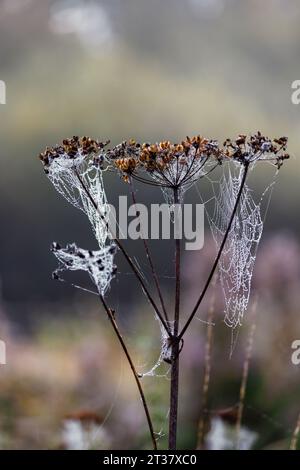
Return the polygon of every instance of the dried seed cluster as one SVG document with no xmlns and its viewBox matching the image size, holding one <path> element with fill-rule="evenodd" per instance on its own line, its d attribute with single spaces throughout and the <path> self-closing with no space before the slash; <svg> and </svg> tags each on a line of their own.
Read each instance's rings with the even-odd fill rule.
<svg viewBox="0 0 300 470">
<path fill-rule="evenodd" d="M 110 141 L 98 141 L 86 136 L 80 137 L 74 136 L 51 148 L 47 147 L 39 156 L 47 173 L 52 162 L 61 157 L 67 160 L 74 160 L 78 157 L 92 157 L 94 165 L 102 167 L 105 162 L 118 170 L 125 181 L 129 181 L 130 175 L 144 182 L 149 182 L 141 176 L 141 170 L 149 174 L 156 179 L 156 184 L 168 187 L 178 187 L 187 185 L 198 177 L 205 175 L 204 166 L 210 171 L 217 165 L 229 160 L 233 160 L 242 164 L 246 164 L 260 160 L 271 160 L 279 169 L 289 156 L 286 152 L 287 144 L 287 137 L 276 138 L 272 140 L 258 132 L 249 136 L 241 134 L 234 140 L 227 138 L 222 146 L 215 140 L 209 140 L 199 135 L 192 137 L 188 137 L 179 143 L 173 143 L 169 141 L 163 141 L 156 143 L 139 143 L 134 140 L 125 141 L 110 149 L 105 148 Z"/>
<path fill-rule="evenodd" d="M 121 173 L 125 181 L 129 181 L 128 180 L 129 175 L 133 174 L 139 165 L 140 156 L 141 150 L 141 145 L 133 139 L 122 142 L 113 148 L 104 151 L 105 160 L 113 163 L 113 166 L 117 168 Z"/>
<path fill-rule="evenodd" d="M 40 153 L 39 158 L 42 162 L 46 171 L 54 160 L 61 157 L 65 159 L 75 160 L 77 157 L 94 156 L 95 158 L 99 155 L 101 151 L 110 141 L 102 142 L 98 141 L 86 136 L 81 137 L 73 136 L 72 138 L 64 139 L 62 143 L 51 148 L 47 147 L 44 152 Z"/>
<path fill-rule="evenodd" d="M 179 165 L 188 166 L 190 153 L 192 153 L 193 158 L 197 159 L 202 157 L 207 148 L 206 147 L 208 140 L 200 136 L 190 138 L 188 137 L 179 144 L 174 144 L 169 141 L 165 141 L 155 144 L 150 144 L 146 143 L 142 145 L 142 150 L 140 156 L 140 160 L 148 171 L 152 171 L 156 169 L 156 165 L 162 171 L 175 159 L 177 160 Z"/>
<path fill-rule="evenodd" d="M 124 180 L 128 182 L 130 175 L 147 183 L 141 176 L 139 170 L 143 170 L 155 177 L 157 183 L 167 187 L 178 187 L 187 185 L 198 177 L 204 176 L 219 164 L 229 160 L 233 160 L 242 164 L 246 164 L 260 160 L 271 161 L 279 168 L 290 155 L 286 153 L 287 137 L 282 137 L 272 140 L 258 132 L 249 136 L 241 134 L 234 140 L 228 139 L 221 145 L 215 140 L 209 140 L 199 135 L 192 138 L 188 137 L 180 143 L 173 143 L 166 141 L 152 144 L 148 143 L 140 144 L 133 140 L 125 141 L 110 150 L 102 150 L 105 160 L 113 164 L 121 174 Z"/>
<path fill-rule="evenodd" d="M 209 157 L 213 155 L 217 156 L 218 148 L 214 145 L 213 141 L 209 141 L 205 138 L 200 136 L 191 137 L 193 138 L 188 137 L 180 143 L 172 143 L 169 141 L 162 141 L 154 144 L 148 143 L 139 144 L 133 140 L 123 142 L 119 145 L 105 153 L 106 159 L 112 163 L 120 172 L 126 182 L 130 176 L 138 177 L 137 170 L 143 170 L 157 178 L 157 182 L 168 187 L 172 187 L 187 183 L 188 177 L 192 178 L 199 169 L 199 165 L 205 162 Z"/>
<path fill-rule="evenodd" d="M 288 138 L 284 137 L 276 138 L 272 140 L 265 136 L 264 136 L 258 131 L 257 133 L 249 136 L 242 134 L 240 134 L 236 140 L 226 139 L 223 145 L 223 150 L 222 152 L 223 158 L 233 159 L 241 163 L 248 163 L 260 160 L 272 160 L 280 168 L 282 165 L 284 160 L 289 158 L 289 154 L 286 151 Z"/>
</svg>

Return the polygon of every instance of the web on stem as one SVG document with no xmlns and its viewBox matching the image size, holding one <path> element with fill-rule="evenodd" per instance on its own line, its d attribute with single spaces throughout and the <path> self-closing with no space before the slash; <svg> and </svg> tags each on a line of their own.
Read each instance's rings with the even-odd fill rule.
<svg viewBox="0 0 300 470">
<path fill-rule="evenodd" d="M 94 165 L 92 159 L 79 153 L 76 158 L 71 160 L 64 155 L 54 159 L 49 168 L 47 174 L 49 178 L 59 193 L 63 195 L 67 201 L 87 215 L 100 248 L 104 248 L 108 235 L 108 231 L 107 222 L 109 214 L 109 207 L 107 200 L 103 182 L 103 170 L 98 166 Z M 96 203 L 96 208 L 91 199 Z M 87 190 L 91 197 L 88 197 Z"/>
<path fill-rule="evenodd" d="M 104 247 L 103 249 L 95 251 L 85 250 L 78 247 L 75 243 L 69 244 L 64 248 L 61 248 L 58 243 L 54 242 L 52 245 L 51 250 L 59 262 L 59 267 L 54 271 L 53 276 L 55 279 L 59 279 L 59 273 L 66 270 L 76 271 L 79 270 L 86 271 L 97 288 L 98 291 L 103 297 L 106 292 L 116 272 L 116 267 L 113 262 L 116 249 L 114 245 Z"/>
<path fill-rule="evenodd" d="M 252 276 L 259 243 L 262 235 L 264 222 L 262 214 L 262 203 L 266 194 L 273 185 L 273 181 L 263 193 L 258 203 L 254 200 L 252 191 L 246 183 L 221 256 L 219 263 L 219 275 L 225 302 L 224 320 L 227 326 L 234 329 L 241 326 L 249 302 Z M 243 165 L 234 163 L 224 165 L 223 174 L 218 182 L 210 180 L 213 195 L 206 204 L 206 212 L 212 235 L 218 249 L 219 249 L 228 227 L 241 184 L 244 169 Z M 208 204 L 213 205 L 210 211 Z M 255 165 L 251 165 L 252 172 Z"/>
<path fill-rule="evenodd" d="M 157 374 L 157 369 L 164 363 L 171 364 L 172 350 L 170 337 L 164 326 L 157 315 L 156 319 L 159 323 L 161 334 L 161 347 L 159 356 L 155 364 L 147 371 L 138 375 L 142 378 L 145 377 L 167 377 L 169 370 L 164 374 Z M 168 323 L 171 333 L 173 330 L 174 322 L 169 321 Z"/>
</svg>

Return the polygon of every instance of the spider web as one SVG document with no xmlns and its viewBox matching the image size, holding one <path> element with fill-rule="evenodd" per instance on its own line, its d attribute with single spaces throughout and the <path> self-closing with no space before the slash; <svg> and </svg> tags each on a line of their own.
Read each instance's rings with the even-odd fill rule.
<svg viewBox="0 0 300 470">
<path fill-rule="evenodd" d="M 171 364 L 172 352 L 171 342 L 170 337 L 164 326 L 156 314 L 156 319 L 159 323 L 161 334 L 161 340 L 160 353 L 158 358 L 155 364 L 146 372 L 138 374 L 141 378 L 146 377 L 165 377 L 169 374 L 169 370 L 164 374 L 157 374 L 156 372 L 159 367 L 164 363 Z M 174 327 L 174 322 L 168 321 L 168 325 L 172 332 Z"/>
<path fill-rule="evenodd" d="M 227 326 L 234 329 L 242 325 L 243 318 L 248 306 L 250 296 L 252 276 L 258 247 L 262 234 L 264 221 L 262 217 L 262 209 L 261 204 L 266 193 L 274 185 L 273 181 L 263 193 L 259 202 L 255 202 L 252 195 L 252 191 L 246 183 L 219 262 L 219 275 L 225 301 L 225 315 L 224 320 Z M 232 168 L 229 164 L 218 182 L 217 192 L 214 188 L 215 182 L 211 182 L 213 187 L 214 195 L 212 199 L 213 203 L 213 210 L 211 215 L 207 214 L 213 238 L 218 249 L 219 249 L 228 227 L 241 184 L 244 168 L 238 164 L 233 164 Z"/>
<path fill-rule="evenodd" d="M 92 159 L 78 153 L 77 157 L 71 160 L 63 155 L 53 161 L 49 169 L 48 176 L 51 181 L 59 193 L 63 195 L 67 201 L 77 208 L 83 211 L 87 216 L 91 224 L 100 249 L 104 247 L 108 236 L 108 229 L 107 224 L 109 209 L 103 183 L 103 170 L 93 165 Z M 92 198 L 96 205 L 93 205 Z"/>
<path fill-rule="evenodd" d="M 59 279 L 59 273 L 66 270 L 76 271 L 79 270 L 86 271 L 97 288 L 98 292 L 103 296 L 107 290 L 114 276 L 116 268 L 113 262 L 116 249 L 114 245 L 103 247 L 105 248 L 95 251 L 84 250 L 78 247 L 75 243 L 69 244 L 64 248 L 61 248 L 55 241 L 52 245 L 51 250 L 58 260 L 59 262 L 59 267 L 54 271 L 53 276 L 55 279 Z"/>
</svg>

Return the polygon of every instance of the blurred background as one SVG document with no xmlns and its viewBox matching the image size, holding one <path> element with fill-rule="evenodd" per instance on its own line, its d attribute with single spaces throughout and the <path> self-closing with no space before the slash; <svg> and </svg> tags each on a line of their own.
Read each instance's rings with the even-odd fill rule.
<svg viewBox="0 0 300 470">
<path fill-rule="evenodd" d="M 54 145 L 66 137 L 86 134 L 103 140 L 110 138 L 113 144 L 131 137 L 141 140 L 180 139 L 197 133 L 222 141 L 239 133 L 261 131 L 271 137 L 288 136 L 291 158 L 281 170 L 274 190 L 255 269 L 253 298 L 257 298 L 256 329 L 243 424 L 251 446 L 262 448 L 287 448 L 299 414 L 300 369 L 291 362 L 291 342 L 300 338 L 299 302 L 300 262 L 299 186 L 300 168 L 296 160 L 300 137 L 300 107 L 291 103 L 291 83 L 299 78 L 300 6 L 298 0 L 153 0 L 61 1 L 41 0 L 0 0 L 0 79 L 6 82 L 7 104 L 0 106 L 0 337 L 7 343 L 7 365 L 0 365 L 0 448 L 82 448 L 84 438 L 95 448 L 150 448 L 143 414 L 130 373 L 102 312 L 94 298 L 51 280 L 55 262 L 48 248 L 52 241 L 75 241 L 85 248 L 96 248 L 86 217 L 61 199 L 45 177 L 37 156 L 46 145 Z M 223 324 L 221 295 L 216 288 L 215 325 L 213 330 L 212 373 L 209 402 L 207 447 L 232 445 L 225 439 L 228 423 L 219 417 L 219 410 L 230 408 L 237 403 L 249 331 L 254 320 L 250 312 L 240 333 L 235 353 L 229 358 L 231 333 Z M 151 367 L 159 354 L 159 330 L 150 310 L 118 254 L 119 275 L 112 288 L 110 297 L 129 345 L 140 368 Z M 193 331 L 187 338 L 183 353 L 179 440 L 180 447 L 195 448 L 198 420 L 201 410 L 206 324 L 195 319 Z M 214 250 L 208 235 L 203 250 L 195 254 L 186 254 L 183 261 L 183 310 L 190 308 L 204 282 L 214 255 Z M 145 387 L 162 447 L 166 446 L 168 381 L 162 366 L 161 377 L 144 378 Z M 172 253 L 168 246 L 153 244 L 154 255 L 164 288 L 169 292 L 172 284 Z M 107 184 L 108 197 L 113 202 L 128 190 L 123 182 L 110 178 Z M 162 201 L 161 195 L 138 187 L 137 197 L 144 202 Z M 271 177 L 262 169 L 253 185 L 260 192 L 268 183 Z M 210 302 L 209 297 L 198 316 L 206 320 Z M 129 244 L 128 249 L 137 256 L 142 253 L 142 246 Z M 188 200 L 197 202 L 196 194 L 191 193 Z"/>
</svg>

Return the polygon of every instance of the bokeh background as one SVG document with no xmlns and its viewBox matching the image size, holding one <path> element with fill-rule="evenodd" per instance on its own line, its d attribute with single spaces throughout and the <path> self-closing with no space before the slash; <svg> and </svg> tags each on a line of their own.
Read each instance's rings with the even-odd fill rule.
<svg viewBox="0 0 300 470">
<path fill-rule="evenodd" d="M 219 139 L 260 130 L 271 137 L 288 135 L 291 158 L 281 170 L 274 191 L 255 270 L 253 297 L 257 298 L 256 329 L 244 417 L 245 432 L 255 436 L 253 447 L 287 448 L 299 414 L 300 368 L 291 363 L 291 342 L 300 338 L 299 301 L 300 263 L 299 184 L 300 170 L 297 157 L 300 140 L 300 107 L 291 103 L 291 83 L 299 78 L 300 6 L 297 0 L 118 0 L 96 1 L 0 0 L 0 79 L 6 82 L 8 104 L 0 106 L 0 338 L 7 342 L 7 365 L 0 367 L 0 448 L 60 448 L 81 447 L 83 436 L 92 448 L 139 448 L 150 447 L 145 422 L 130 374 L 101 310 L 94 299 L 51 280 L 51 272 L 56 267 L 48 248 L 53 240 L 78 242 L 81 246 L 95 248 L 95 243 L 84 216 L 66 203 L 54 190 L 43 174 L 37 155 L 47 145 L 53 145 L 68 136 L 85 134 L 116 143 L 131 136 L 139 140 L 180 139 L 197 133 Z M 159 353 L 159 329 L 125 265 L 118 259 L 120 273 L 112 288 L 111 297 L 124 333 L 141 369 L 151 365 Z M 223 326 L 221 298 L 216 304 L 211 380 L 208 417 L 218 416 L 219 410 L 232 407 L 237 403 L 248 334 L 254 319 L 250 313 L 241 331 L 233 358 L 229 358 L 231 332 Z M 181 447 L 194 448 L 201 405 L 206 324 L 196 320 L 183 351 L 179 441 Z M 204 247 L 196 256 L 185 255 L 183 271 L 184 293 L 183 310 L 190 308 L 208 272 L 214 252 L 208 235 Z M 145 386 L 157 431 L 161 432 L 160 445 L 164 448 L 167 419 L 168 380 L 163 367 L 161 377 L 145 378 Z M 172 282 L 172 254 L 168 247 L 156 243 L 153 248 L 162 283 L 168 293 Z M 224 437 L 225 423 L 213 422 L 207 446 L 230 446 Z M 110 178 L 107 185 L 110 201 L 127 192 L 123 182 Z M 138 196 L 146 202 L 161 200 L 161 195 L 139 188 Z M 262 170 L 253 184 L 259 192 L 268 182 L 268 175 Z M 209 298 L 198 316 L 204 321 L 207 316 Z M 141 252 L 141 246 L 132 244 L 128 247 L 137 257 Z"/>
</svg>

